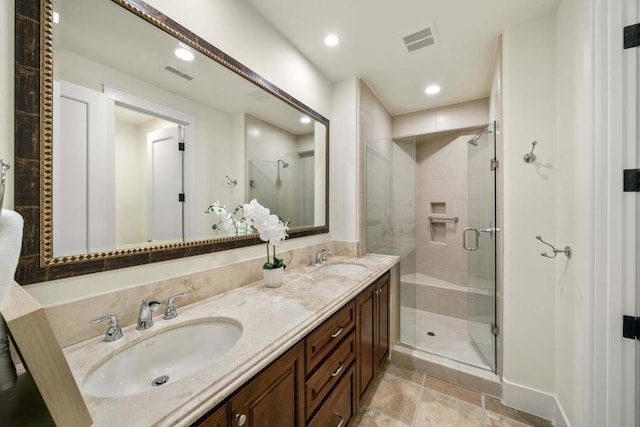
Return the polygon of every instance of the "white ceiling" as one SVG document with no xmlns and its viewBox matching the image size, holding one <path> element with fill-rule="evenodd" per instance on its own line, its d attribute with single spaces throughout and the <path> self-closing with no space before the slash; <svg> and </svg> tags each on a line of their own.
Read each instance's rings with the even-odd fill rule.
<svg viewBox="0 0 640 427">
<path fill-rule="evenodd" d="M 498 35 L 511 25 L 554 10 L 560 0 L 324 0 L 320 1 L 302 0 L 247 0 L 333 82 L 359 75 L 367 82 L 392 115 L 442 106 L 488 96 L 495 46 Z M 405 36 L 431 25 L 435 25 L 439 43 L 407 54 L 401 39 Z M 331 32 L 339 34 L 341 45 L 328 49 L 323 43 L 324 36 Z M 424 93 L 426 86 L 435 83 L 441 85 L 443 90 L 437 95 L 428 98 Z"/>
<path fill-rule="evenodd" d="M 57 79 L 74 81 L 79 84 L 83 84 L 69 76 L 83 75 L 84 71 L 75 69 L 64 62 L 65 52 L 83 57 L 115 71 L 175 94 L 177 99 L 188 99 L 228 114 L 248 113 L 298 136 L 314 132 L 314 123 L 304 124 L 299 121 L 303 114 L 298 110 L 198 52 L 193 62 L 185 62 L 176 58 L 172 52 L 180 45 L 175 38 L 151 25 L 111 1 L 66 0 L 56 3 L 56 11 L 60 13 L 60 23 L 54 26 L 54 65 Z M 114 78 L 114 72 L 107 72 L 102 76 L 95 76 L 95 80 L 137 94 L 135 86 L 121 87 L 118 83 L 108 80 Z M 187 81 L 165 70 L 167 65 L 193 77 L 192 81 Z M 137 120 L 129 115 L 126 120 Z"/>
</svg>

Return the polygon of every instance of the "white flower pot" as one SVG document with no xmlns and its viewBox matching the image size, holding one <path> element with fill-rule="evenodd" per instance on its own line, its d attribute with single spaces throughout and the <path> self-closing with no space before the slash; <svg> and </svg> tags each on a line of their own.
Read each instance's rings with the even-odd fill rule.
<svg viewBox="0 0 640 427">
<path fill-rule="evenodd" d="M 263 269 L 263 273 L 264 281 L 267 287 L 271 288 L 275 288 L 281 286 L 283 282 L 284 274 L 284 267 L 280 267 L 275 269 Z"/>
</svg>

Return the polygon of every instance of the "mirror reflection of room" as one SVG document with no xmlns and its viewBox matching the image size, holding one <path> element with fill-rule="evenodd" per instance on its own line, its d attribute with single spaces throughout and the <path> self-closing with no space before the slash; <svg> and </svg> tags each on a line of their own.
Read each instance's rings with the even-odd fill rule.
<svg viewBox="0 0 640 427">
<path fill-rule="evenodd" d="M 249 200 L 255 199 L 282 218 L 288 220 L 292 226 L 303 224 L 313 224 L 314 208 L 314 184 L 315 140 L 312 126 L 306 133 L 295 134 L 248 115 L 246 119 L 246 144 L 249 179 Z"/>
<path fill-rule="evenodd" d="M 228 237 L 235 234 L 212 228 L 212 218 L 204 211 L 214 202 L 233 208 L 254 198 L 280 217 L 290 220 L 292 229 L 325 225 L 326 171 L 326 127 L 293 107 L 111 2 L 91 0 L 58 0 L 54 7 L 60 11 L 54 26 L 53 185 L 53 256 L 60 257 Z M 262 133 L 258 138 L 253 133 L 259 128 Z"/>
</svg>

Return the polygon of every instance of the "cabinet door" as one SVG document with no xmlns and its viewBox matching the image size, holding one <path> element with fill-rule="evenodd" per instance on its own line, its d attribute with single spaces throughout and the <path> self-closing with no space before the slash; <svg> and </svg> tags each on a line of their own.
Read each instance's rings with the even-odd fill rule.
<svg viewBox="0 0 640 427">
<path fill-rule="evenodd" d="M 302 342 L 277 360 L 252 380 L 246 384 L 230 399 L 231 421 L 231 426 L 260 427 L 272 427 L 276 426 L 289 427 L 304 426 L 304 408 L 303 391 L 304 383 L 303 346 Z"/>
<path fill-rule="evenodd" d="M 389 354 L 390 344 L 390 275 L 387 273 L 378 280 L 376 284 L 377 321 L 376 323 L 377 329 L 375 346 L 376 352 L 377 367 L 380 367 L 386 360 Z"/>
<path fill-rule="evenodd" d="M 360 408 L 360 400 L 364 395 L 372 381 L 375 375 L 377 364 L 375 348 L 376 334 L 376 323 L 377 319 L 375 307 L 376 303 L 376 284 L 374 283 L 356 297 L 356 336 L 357 368 L 356 374 L 357 394 L 357 407 Z"/>
<path fill-rule="evenodd" d="M 192 427 L 196 426 L 199 427 L 228 427 L 227 405 L 224 405 L 210 415 L 200 420 L 192 425 Z"/>
</svg>

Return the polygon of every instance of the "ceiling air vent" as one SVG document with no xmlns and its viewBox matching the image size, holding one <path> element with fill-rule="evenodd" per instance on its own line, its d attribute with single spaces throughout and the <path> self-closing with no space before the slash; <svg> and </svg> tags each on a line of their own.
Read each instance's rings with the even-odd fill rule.
<svg viewBox="0 0 640 427">
<path fill-rule="evenodd" d="M 174 68 L 170 66 L 166 66 L 165 69 L 166 70 L 188 81 L 194 80 L 193 79 L 193 77 Z"/>
<path fill-rule="evenodd" d="M 433 45 L 436 43 L 436 36 L 432 26 L 430 26 L 406 36 L 402 37 L 403 44 L 409 53 L 413 52 L 419 49 Z"/>
</svg>

